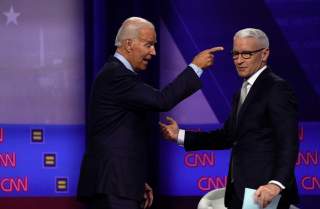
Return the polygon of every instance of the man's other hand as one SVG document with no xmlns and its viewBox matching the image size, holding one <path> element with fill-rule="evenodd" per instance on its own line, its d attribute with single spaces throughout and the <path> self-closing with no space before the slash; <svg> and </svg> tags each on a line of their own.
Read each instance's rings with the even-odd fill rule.
<svg viewBox="0 0 320 209">
<path fill-rule="evenodd" d="M 179 128 L 178 124 L 177 123 L 174 119 L 170 117 L 166 117 L 166 121 L 169 123 L 167 124 L 160 122 L 159 123 L 161 131 L 164 137 L 165 138 L 169 140 L 175 141 L 176 142 L 178 138 Z"/>
</svg>

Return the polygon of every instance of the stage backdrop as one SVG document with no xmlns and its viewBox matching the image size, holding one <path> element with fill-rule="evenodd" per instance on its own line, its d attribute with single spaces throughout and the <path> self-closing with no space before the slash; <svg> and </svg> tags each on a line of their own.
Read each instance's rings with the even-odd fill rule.
<svg viewBox="0 0 320 209">
<path fill-rule="evenodd" d="M 0 196 L 10 197 L 15 196 L 74 196 L 79 173 L 79 168 L 84 148 L 84 103 L 85 99 L 84 76 L 84 53 L 83 4 L 75 0 L 63 1 L 35 0 L 31 1 L 13 0 L 1 0 L 0 5 L 0 89 L 1 93 L 0 110 Z M 221 1 L 203 0 L 191 0 L 187 2 L 182 0 L 163 0 L 155 10 L 160 10 L 158 44 L 158 51 L 160 55 L 160 83 L 163 87 L 188 64 L 196 53 L 203 49 L 218 45 L 224 46 L 226 51 L 216 54 L 214 67 L 203 74 L 204 88 L 167 114 L 174 117 L 184 128 L 196 130 L 207 130 L 220 127 L 230 111 L 230 102 L 233 94 L 242 83 L 236 74 L 229 51 L 232 49 L 232 36 L 238 30 L 245 27 L 259 27 L 268 34 L 271 44 L 271 56 L 270 65 L 275 72 L 289 81 L 298 95 L 300 107 L 300 127 L 299 136 L 301 147 L 297 164 L 297 174 L 300 194 L 305 195 L 320 193 L 319 167 L 320 107 L 319 97 L 320 91 L 320 65 L 318 61 L 320 45 L 319 37 L 320 29 L 320 2 L 315 0 L 268 0 L 244 1 L 228 0 Z M 166 141 L 160 141 L 159 159 L 160 181 L 159 185 L 161 194 L 177 196 L 201 195 L 212 189 L 225 186 L 225 179 L 229 157 L 229 151 L 184 152 L 182 148 Z M 104 49 L 100 49 L 100 54 L 86 54 L 97 63 L 102 64 L 105 57 L 100 56 Z M 131 1 L 131 7 L 137 9 L 127 12 L 133 15 L 142 14 L 140 5 Z M 111 28 L 117 28 L 120 24 L 115 24 Z M 115 36 L 109 36 L 110 43 Z M 153 11 L 149 6 L 148 13 Z"/>
<path fill-rule="evenodd" d="M 53 1 L 45 0 L 24 1 L 20 0 L 0 0 L 0 79 L 0 93 L 1 97 L 0 106 L 0 196 L 10 197 L 15 196 L 74 196 L 79 172 L 79 168 L 84 148 L 84 106 L 85 102 L 84 73 L 84 49 L 83 6 L 76 0 L 57 0 Z"/>
</svg>

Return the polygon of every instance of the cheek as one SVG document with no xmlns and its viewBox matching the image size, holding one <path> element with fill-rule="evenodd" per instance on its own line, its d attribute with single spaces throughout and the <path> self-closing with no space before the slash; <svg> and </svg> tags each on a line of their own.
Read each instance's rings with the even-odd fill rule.
<svg viewBox="0 0 320 209">
<path fill-rule="evenodd" d="M 255 67 L 260 65 L 260 60 L 256 58 L 257 59 L 251 60 L 249 64 L 251 68 L 257 68 Z"/>
<path fill-rule="evenodd" d="M 261 56 L 257 56 L 255 60 L 254 61 L 255 65 L 260 65 L 263 60 L 263 57 Z"/>
<path fill-rule="evenodd" d="M 139 61 L 141 61 L 143 57 L 143 49 L 142 51 L 141 47 L 136 47 L 135 50 L 136 54 L 135 52 L 135 59 Z"/>
</svg>

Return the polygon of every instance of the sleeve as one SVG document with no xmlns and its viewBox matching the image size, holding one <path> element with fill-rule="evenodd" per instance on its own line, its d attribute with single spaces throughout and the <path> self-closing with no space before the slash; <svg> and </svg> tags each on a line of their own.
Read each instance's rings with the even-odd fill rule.
<svg viewBox="0 0 320 209">
<path fill-rule="evenodd" d="M 233 138 L 232 136 L 230 127 L 231 123 L 231 119 L 229 118 L 224 124 L 224 128 L 214 130 L 209 132 L 196 132 L 186 131 L 185 136 L 184 146 L 186 150 L 186 151 L 203 150 L 219 150 L 228 149 L 232 148 L 233 144 Z"/>
<path fill-rule="evenodd" d="M 274 85 L 271 91 L 268 105 L 270 113 L 269 114 L 275 138 L 276 148 L 276 164 L 274 176 L 273 180 L 277 181 L 281 183 L 286 187 L 289 185 L 292 180 L 294 174 L 294 170 L 296 161 L 298 154 L 299 149 L 298 128 L 298 116 L 297 103 L 296 98 L 292 90 L 289 86 L 285 81 L 281 81 Z"/>
<path fill-rule="evenodd" d="M 123 107 L 127 109 L 149 111 L 168 111 L 181 101 L 195 92 L 201 88 L 201 81 L 197 75 L 191 67 L 187 67 L 176 79 L 169 84 L 162 90 L 156 89 L 149 85 L 143 82 L 135 76 L 128 76 L 118 77 L 115 83 L 113 91 L 114 99 Z"/>
</svg>

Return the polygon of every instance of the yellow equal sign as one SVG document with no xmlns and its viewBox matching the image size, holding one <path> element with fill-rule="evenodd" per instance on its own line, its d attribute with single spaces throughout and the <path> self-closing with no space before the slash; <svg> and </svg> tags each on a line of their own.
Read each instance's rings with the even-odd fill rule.
<svg viewBox="0 0 320 209">
<path fill-rule="evenodd" d="M 51 153 L 48 153 L 44 154 L 44 166 L 47 167 L 55 167 L 56 165 L 56 154 Z"/>
<path fill-rule="evenodd" d="M 0 143 L 2 143 L 4 139 L 4 129 L 2 128 L 0 128 Z"/>
<path fill-rule="evenodd" d="M 67 178 L 57 178 L 56 181 L 56 190 L 59 191 L 67 191 L 68 181 L 67 183 Z"/>
<path fill-rule="evenodd" d="M 42 129 L 32 129 L 32 142 L 43 142 L 44 138 L 44 136 L 43 138 L 44 133 Z"/>
</svg>

